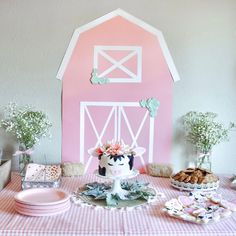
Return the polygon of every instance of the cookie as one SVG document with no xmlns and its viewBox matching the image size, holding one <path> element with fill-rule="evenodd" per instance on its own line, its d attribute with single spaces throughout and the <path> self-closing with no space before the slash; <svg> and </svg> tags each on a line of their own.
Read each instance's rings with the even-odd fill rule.
<svg viewBox="0 0 236 236">
<path fill-rule="evenodd" d="M 197 220 L 198 219 L 204 223 L 207 223 L 213 219 L 213 215 L 214 214 L 210 213 L 203 212 L 201 213 L 197 216 Z"/>
<path fill-rule="evenodd" d="M 205 194 L 199 191 L 196 191 L 194 192 L 189 193 L 189 196 L 195 200 L 198 204 L 203 202 L 205 207 L 205 204 L 208 198 L 207 198 Z"/>
<path fill-rule="evenodd" d="M 179 180 L 179 179 L 184 172 L 182 171 L 178 173 L 172 177 L 174 180 Z"/>
<path fill-rule="evenodd" d="M 190 183 L 191 182 L 193 184 L 197 183 L 198 181 L 198 177 L 194 175 L 192 176 L 191 177 Z"/>
<path fill-rule="evenodd" d="M 191 207 L 185 207 L 183 210 L 183 212 L 187 214 L 192 215 L 195 210 L 195 208 Z"/>
<path fill-rule="evenodd" d="M 187 196 L 179 196 L 178 199 L 179 203 L 184 207 L 186 207 L 191 206 L 194 202 L 195 201 L 191 198 Z"/>
<path fill-rule="evenodd" d="M 194 176 L 201 177 L 205 174 L 200 170 L 196 170 L 195 172 L 194 170 Z"/>
<path fill-rule="evenodd" d="M 186 183 L 187 183 L 191 180 L 191 176 L 187 176 L 184 181 Z"/>
<path fill-rule="evenodd" d="M 206 209 L 204 208 L 200 208 L 195 210 L 191 213 L 195 216 L 201 216 L 207 213 Z"/>
<path fill-rule="evenodd" d="M 188 173 L 193 173 L 195 169 L 192 168 L 188 168 L 183 172 Z"/>
<path fill-rule="evenodd" d="M 165 203 L 165 207 L 168 209 L 173 209 L 179 211 L 180 211 L 184 208 L 183 207 L 179 202 L 177 199 L 173 199 Z"/>
<path fill-rule="evenodd" d="M 221 200 L 220 204 L 221 206 L 234 212 L 236 211 L 236 204 L 232 202 L 230 202 L 226 200 Z"/>
<path fill-rule="evenodd" d="M 217 177 L 213 174 L 207 174 L 204 179 L 203 182 L 204 183 L 210 183 L 218 181 L 218 177 Z"/>
<path fill-rule="evenodd" d="M 222 196 L 219 194 L 213 193 L 208 196 L 211 201 L 215 203 L 220 203 L 222 199 Z"/>
<path fill-rule="evenodd" d="M 204 180 L 204 177 L 199 177 L 197 182 L 198 184 L 202 184 Z"/>
<path fill-rule="evenodd" d="M 220 207 L 213 213 L 215 214 L 219 214 L 221 218 L 222 217 L 227 217 L 231 215 L 232 213 L 232 211 L 228 209 L 221 207 Z"/>
<path fill-rule="evenodd" d="M 221 214 L 217 212 L 214 212 L 212 215 L 212 219 L 217 222 L 218 221 L 221 219 Z"/>
<path fill-rule="evenodd" d="M 216 211 L 221 207 L 217 204 L 210 204 L 212 205 L 208 205 L 207 210 L 207 212 L 211 212 L 211 213 Z"/>
<path fill-rule="evenodd" d="M 189 176 L 184 173 L 182 174 L 181 175 L 178 181 L 182 182 L 183 181 Z"/>
</svg>

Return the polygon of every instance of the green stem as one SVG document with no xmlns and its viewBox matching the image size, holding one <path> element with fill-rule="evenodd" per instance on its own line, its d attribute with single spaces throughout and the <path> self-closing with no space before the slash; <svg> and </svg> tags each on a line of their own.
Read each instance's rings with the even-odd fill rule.
<svg viewBox="0 0 236 236">
<path fill-rule="evenodd" d="M 210 158 L 210 154 L 209 153 L 205 153 L 204 155 L 198 157 L 198 167 L 200 168 L 204 168 L 204 163 L 206 164 L 205 169 L 207 169 L 211 170 L 211 166 L 209 158 Z"/>
</svg>

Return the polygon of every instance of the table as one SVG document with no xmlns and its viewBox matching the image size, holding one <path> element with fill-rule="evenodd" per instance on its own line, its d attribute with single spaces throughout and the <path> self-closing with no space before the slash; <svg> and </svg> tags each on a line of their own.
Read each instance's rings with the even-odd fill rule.
<svg viewBox="0 0 236 236">
<path fill-rule="evenodd" d="M 20 185 L 20 176 L 15 173 L 12 176 L 12 180 L 5 189 L 0 192 L 0 236 L 22 236 L 26 235 L 41 236 L 56 236 L 101 235 L 145 235 L 149 236 L 153 235 L 164 236 L 205 236 L 221 236 L 225 235 L 230 236 L 236 235 L 236 213 L 229 218 L 225 219 L 218 223 L 206 225 L 198 225 L 172 218 L 161 211 L 163 205 L 165 201 L 177 196 L 181 193 L 171 187 L 168 179 L 153 177 L 146 175 L 139 175 L 136 179 L 151 183 L 156 187 L 158 191 L 162 192 L 166 195 L 166 199 L 161 199 L 154 205 L 146 209 L 127 211 L 101 209 L 95 210 L 94 208 L 86 206 L 82 207 L 78 205 L 72 204 L 71 209 L 67 212 L 61 215 L 42 217 L 30 217 L 17 214 L 14 209 L 14 201 L 13 196 L 21 190 Z M 62 179 L 62 184 L 61 188 L 70 193 L 86 183 L 96 181 L 101 181 L 101 179 L 91 174 L 80 177 L 72 178 L 67 177 Z M 228 200 L 236 200 L 236 191 L 229 188 L 229 180 L 226 175 L 219 178 L 221 182 L 219 191 Z"/>
</svg>

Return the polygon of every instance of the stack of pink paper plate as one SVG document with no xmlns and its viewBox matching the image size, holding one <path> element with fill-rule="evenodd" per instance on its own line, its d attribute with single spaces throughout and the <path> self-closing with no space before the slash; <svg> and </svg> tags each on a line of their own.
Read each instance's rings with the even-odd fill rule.
<svg viewBox="0 0 236 236">
<path fill-rule="evenodd" d="M 70 207 L 70 199 L 68 194 L 63 191 L 58 189 L 42 188 L 40 189 L 30 189 L 22 191 L 15 195 L 15 210 L 19 213 L 24 215 L 33 216 L 47 216 L 54 215 L 66 212 Z"/>
</svg>

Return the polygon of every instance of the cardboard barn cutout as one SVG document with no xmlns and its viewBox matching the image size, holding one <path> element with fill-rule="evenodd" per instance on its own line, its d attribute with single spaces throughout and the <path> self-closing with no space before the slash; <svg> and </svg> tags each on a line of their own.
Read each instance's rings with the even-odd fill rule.
<svg viewBox="0 0 236 236">
<path fill-rule="evenodd" d="M 147 151 L 135 159 L 135 167 L 142 171 L 146 171 L 146 164 L 152 162 L 170 162 L 172 130 L 172 82 L 180 79 L 162 34 L 160 31 L 120 9 L 118 9 L 75 30 L 58 72 L 57 78 L 63 80 L 62 113 L 62 162 L 81 162 L 85 164 L 85 173 L 92 172 L 98 167 L 98 160 L 87 153 L 89 149 L 101 145 L 109 140 L 122 140 L 132 147 L 144 147 Z"/>
</svg>

